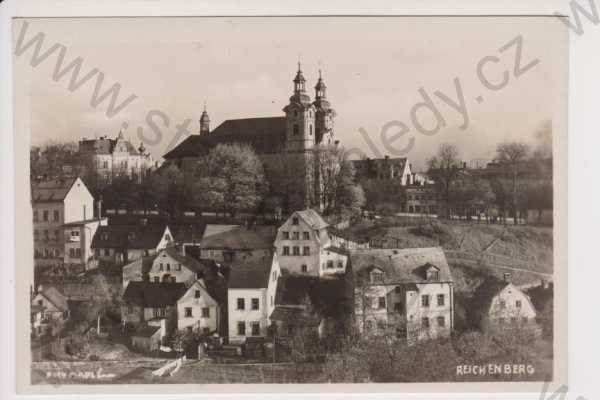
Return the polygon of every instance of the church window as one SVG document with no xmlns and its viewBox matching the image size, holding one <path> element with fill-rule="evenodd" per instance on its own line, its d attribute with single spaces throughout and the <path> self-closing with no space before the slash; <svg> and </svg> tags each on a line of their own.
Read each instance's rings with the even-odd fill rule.
<svg viewBox="0 0 600 400">
<path fill-rule="evenodd" d="M 293 135 L 295 136 L 299 135 L 299 126 L 298 124 L 294 124 L 293 127 Z"/>
<path fill-rule="evenodd" d="M 309 126 L 309 132 L 312 137 L 313 132 L 313 128 L 312 124 L 310 125 Z"/>
</svg>

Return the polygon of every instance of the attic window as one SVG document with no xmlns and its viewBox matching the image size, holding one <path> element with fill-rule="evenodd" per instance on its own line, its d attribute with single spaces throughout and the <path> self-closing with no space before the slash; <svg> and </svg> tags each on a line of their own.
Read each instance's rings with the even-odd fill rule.
<svg viewBox="0 0 600 400">
<path fill-rule="evenodd" d="M 292 222 L 293 225 L 299 225 L 299 218 L 297 217 L 293 217 Z"/>
</svg>

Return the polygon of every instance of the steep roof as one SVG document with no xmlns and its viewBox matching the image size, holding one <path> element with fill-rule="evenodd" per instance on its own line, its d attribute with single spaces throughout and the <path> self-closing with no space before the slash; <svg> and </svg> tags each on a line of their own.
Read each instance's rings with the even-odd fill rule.
<svg viewBox="0 0 600 400">
<path fill-rule="evenodd" d="M 144 324 L 140 324 L 136 329 L 133 335 L 133 336 L 142 337 L 152 337 L 160 328 L 160 326 L 151 326 Z"/>
<path fill-rule="evenodd" d="M 241 225 L 223 224 L 207 224 L 205 228 L 203 236 L 204 238 L 221 233 L 230 231 L 238 228 Z"/>
<path fill-rule="evenodd" d="M 211 235 L 204 238 L 200 244 L 200 248 L 207 249 L 246 249 L 250 250 L 255 249 L 269 249 L 273 247 L 273 242 L 275 238 L 275 233 L 273 227 L 255 228 L 250 229 L 243 227 L 238 227 L 231 230 Z"/>
<path fill-rule="evenodd" d="M 177 243 L 199 243 L 203 236 L 206 228 L 206 224 L 202 223 L 173 223 L 169 222 L 169 228 L 173 236 L 174 241 Z"/>
<path fill-rule="evenodd" d="M 280 306 L 276 306 L 269 317 L 270 320 L 279 321 L 292 325 L 309 326 L 315 326 L 319 325 L 321 318 L 318 314 L 311 314 L 306 310 L 300 307 Z"/>
<path fill-rule="evenodd" d="M 91 246 L 93 248 L 124 248 L 147 249 L 155 248 L 160 242 L 167 227 L 166 225 L 106 225 L 104 226 L 99 226 L 94 236 Z"/>
<path fill-rule="evenodd" d="M 128 304 L 146 307 L 158 307 L 173 306 L 177 301 L 186 291 L 186 285 L 180 282 L 174 283 L 160 282 L 162 283 L 133 281 L 128 284 L 123 296 L 123 300 Z"/>
<path fill-rule="evenodd" d="M 245 143 L 251 145 L 257 153 L 272 153 L 276 152 L 285 145 L 286 122 L 285 117 L 267 117 L 265 118 L 254 118 L 226 120 L 210 133 L 201 135 L 192 135 L 187 138 L 174 149 L 163 156 L 166 160 L 185 157 L 194 157 L 206 154 L 219 143 Z"/>
<path fill-rule="evenodd" d="M 78 178 L 74 177 L 68 178 L 42 181 L 32 185 L 32 202 L 62 202 L 65 198 L 73 185 Z"/>
<path fill-rule="evenodd" d="M 268 284 L 272 260 L 268 259 L 263 262 L 252 260 L 255 261 L 251 263 L 245 262 L 241 265 L 232 266 L 228 283 L 228 287 L 232 289 L 255 288 L 266 288 Z"/>
<path fill-rule="evenodd" d="M 322 217 L 319 213 L 312 209 L 305 209 L 307 210 L 295 211 L 311 228 L 316 229 L 320 229 L 328 227 L 329 225 Z"/>
<path fill-rule="evenodd" d="M 118 139 L 111 139 L 106 137 L 102 137 L 97 139 L 93 139 L 81 140 L 79 143 L 79 147 L 80 151 L 85 152 L 101 155 L 105 155 L 112 154 L 117 143 Z M 137 149 L 127 140 L 123 139 L 119 139 L 124 142 L 128 153 L 132 155 L 138 155 L 139 153 Z"/>
<path fill-rule="evenodd" d="M 374 267 L 382 270 L 384 274 L 384 284 L 409 283 L 422 283 L 433 282 L 427 279 L 426 274 L 427 269 L 434 265 L 439 271 L 439 278 L 434 282 L 452 282 L 453 280 L 443 249 L 439 247 L 426 248 L 390 249 L 376 249 L 354 250 L 350 250 L 350 261 L 354 272 L 359 275 L 370 272 Z"/>
<path fill-rule="evenodd" d="M 50 302 L 58 309 L 62 311 L 66 311 L 69 309 L 68 306 L 67 297 L 60 293 L 53 285 L 48 287 L 43 287 L 40 293 L 43 296 Z"/>
</svg>

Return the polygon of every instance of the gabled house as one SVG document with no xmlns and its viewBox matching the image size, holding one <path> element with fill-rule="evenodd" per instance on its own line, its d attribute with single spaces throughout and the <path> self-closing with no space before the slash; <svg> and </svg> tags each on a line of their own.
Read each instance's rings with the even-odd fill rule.
<svg viewBox="0 0 600 400">
<path fill-rule="evenodd" d="M 145 256 L 130 263 L 124 266 L 122 270 L 123 278 L 123 288 L 126 288 L 129 282 L 134 281 L 147 281 L 156 283 L 163 282 L 182 282 L 189 286 L 199 279 L 207 279 L 212 282 L 216 277 L 218 268 L 217 264 L 210 260 L 199 260 L 180 254 L 176 248 L 169 246 L 150 256 Z"/>
<path fill-rule="evenodd" d="M 243 262 L 249 260 L 260 260 L 266 258 L 270 258 L 273 252 L 273 243 L 275 236 L 275 232 L 272 226 L 250 227 L 237 227 L 217 233 L 209 235 L 203 238 L 199 245 L 200 253 L 200 258 L 213 260 L 216 262 L 229 265 L 236 262 Z"/>
<path fill-rule="evenodd" d="M 484 330 L 492 328 L 507 327 L 525 327 L 529 326 L 535 329 L 535 320 L 537 313 L 530 297 L 509 281 L 510 274 L 504 274 L 504 281 L 494 277 L 489 277 L 477 287 L 472 298 L 472 305 L 470 309 L 470 318 L 480 329 Z"/>
<path fill-rule="evenodd" d="M 259 262 L 247 263 L 243 266 L 232 268 L 230 274 L 228 284 L 228 325 L 229 339 L 231 343 L 244 343 L 247 337 L 263 337 L 267 335 L 267 330 L 270 324 L 269 317 L 275 306 L 275 298 L 278 278 L 282 275 L 278 262 L 278 258 L 275 253 L 269 260 Z"/>
<path fill-rule="evenodd" d="M 122 322 L 126 330 L 137 329 L 140 325 L 155 326 L 160 326 L 162 331 L 161 338 L 172 334 L 177 327 L 177 302 L 187 290 L 186 284 L 180 283 L 129 282 L 123 296 L 123 305 L 121 308 L 121 314 Z"/>
<path fill-rule="evenodd" d="M 275 241 L 275 247 L 278 254 L 281 269 L 293 274 L 320 276 L 331 274 L 345 273 L 348 256 L 344 250 L 332 246 L 328 230 L 329 224 L 314 210 L 309 209 L 295 212 L 279 227 Z"/>
<path fill-rule="evenodd" d="M 365 334 L 394 333 L 399 338 L 405 339 L 409 342 L 430 338 L 450 336 L 454 323 L 454 305 L 453 280 L 443 249 L 437 248 L 382 249 L 351 251 L 350 262 L 354 273 L 355 321 L 358 329 Z"/>
<path fill-rule="evenodd" d="M 31 320 L 33 333 L 37 335 L 45 333 L 56 334 L 61 328 L 65 321 L 69 319 L 70 313 L 68 298 L 61 293 L 53 286 L 45 287 L 41 285 L 38 288 L 31 301 Z"/>
<path fill-rule="evenodd" d="M 94 236 L 91 246 L 97 259 L 118 264 L 126 263 L 137 260 L 144 256 L 153 255 L 173 242 L 173 238 L 168 226 L 162 225 L 150 225 L 141 224 L 137 225 L 109 225 L 99 227 Z"/>
<path fill-rule="evenodd" d="M 206 336 L 214 332 L 218 332 L 220 324 L 220 308 L 218 303 L 209 293 L 203 280 L 199 279 L 190 286 L 187 291 L 177 302 L 177 329 L 182 330 L 194 331 Z"/>
<path fill-rule="evenodd" d="M 35 265 L 63 264 L 82 264 L 87 265 L 92 256 L 91 244 L 93 236 L 100 225 L 106 225 L 106 220 L 94 218 L 94 199 L 82 180 L 78 177 L 41 181 L 31 185 L 31 200 L 33 212 L 34 258 Z"/>
</svg>

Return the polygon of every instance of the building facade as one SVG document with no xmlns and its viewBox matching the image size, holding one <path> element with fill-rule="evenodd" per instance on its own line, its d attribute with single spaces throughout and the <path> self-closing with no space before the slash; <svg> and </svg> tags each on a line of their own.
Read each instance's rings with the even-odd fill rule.
<svg viewBox="0 0 600 400">
<path fill-rule="evenodd" d="M 121 131 L 115 139 L 111 139 L 106 136 L 89 140 L 85 138 L 79 142 L 79 152 L 84 158 L 84 166 L 89 170 L 96 173 L 99 178 L 106 182 L 110 182 L 114 176 L 127 176 L 131 178 L 140 179 L 144 177 L 147 173 L 153 170 L 156 166 L 151 154 L 145 150 L 143 143 L 136 149 L 129 141 L 125 139 Z"/>
<path fill-rule="evenodd" d="M 177 302 L 177 316 L 178 320 L 177 325 L 178 330 L 184 330 L 196 332 L 207 336 L 212 333 L 219 331 L 220 319 L 220 310 L 219 305 L 216 300 L 211 297 L 203 280 L 199 279 L 190 286 L 187 291 Z"/>
<path fill-rule="evenodd" d="M 453 280 L 443 250 L 439 248 L 413 248 L 409 249 L 376 249 L 352 251 L 350 260 L 355 276 L 355 319 L 358 330 L 366 334 L 393 334 L 409 343 L 424 339 L 449 336 L 453 330 L 454 320 L 454 303 Z"/>
</svg>

